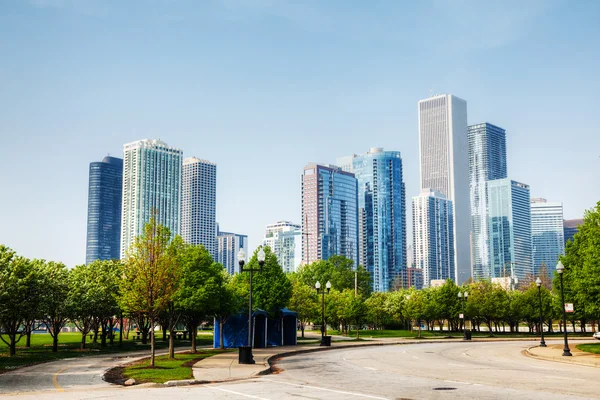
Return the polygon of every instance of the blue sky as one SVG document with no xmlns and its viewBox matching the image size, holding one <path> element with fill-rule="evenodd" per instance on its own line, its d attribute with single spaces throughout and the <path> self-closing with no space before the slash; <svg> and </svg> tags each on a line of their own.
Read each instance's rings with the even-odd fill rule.
<svg viewBox="0 0 600 400">
<path fill-rule="evenodd" d="M 144 138 L 158 138 L 184 150 L 186 156 L 198 156 L 218 163 L 217 218 L 223 230 L 249 234 L 251 247 L 258 246 L 266 224 L 285 219 L 300 222 L 300 174 L 306 162 L 334 162 L 337 157 L 379 146 L 402 152 L 408 201 L 419 192 L 417 101 L 432 93 L 452 93 L 468 101 L 469 124 L 488 121 L 507 129 L 509 177 L 531 185 L 532 196 L 564 202 L 565 218 L 577 218 L 600 199 L 600 22 L 600 3 L 593 1 L 416 1 L 321 1 L 247 0 L 163 1 L 7 0 L 0 2 L 0 225 L 0 241 L 26 256 L 64 261 L 69 267 L 85 261 L 88 165 L 108 154 L 122 156 L 122 144 Z"/>
</svg>

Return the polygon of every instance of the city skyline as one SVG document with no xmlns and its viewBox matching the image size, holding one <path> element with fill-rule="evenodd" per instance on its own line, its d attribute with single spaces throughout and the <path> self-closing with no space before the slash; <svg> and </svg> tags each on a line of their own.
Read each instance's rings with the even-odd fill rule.
<svg viewBox="0 0 600 400">
<path fill-rule="evenodd" d="M 0 102 L 2 108 L 0 166 L 9 196 L 0 197 L 0 241 L 29 257 L 62 261 L 71 267 L 85 262 L 88 164 L 107 154 L 122 158 L 122 145 L 144 137 L 159 138 L 191 155 L 205 157 L 219 165 L 217 220 L 232 231 L 248 234 L 250 250 L 259 246 L 266 225 L 279 219 L 300 222 L 298 171 L 308 162 L 332 163 L 337 155 L 377 146 L 402 151 L 407 196 L 419 194 L 417 101 L 434 93 L 452 93 L 468 101 L 468 124 L 485 121 L 502 126 L 511 135 L 506 149 L 511 178 L 531 185 L 531 196 L 562 201 L 565 219 L 577 219 L 600 198 L 599 136 L 595 129 L 600 123 L 594 107 L 600 84 L 595 75 L 600 66 L 600 54 L 580 51 L 569 44 L 575 41 L 582 47 L 593 48 L 600 38 L 595 19 L 599 5 L 557 2 L 499 9 L 487 3 L 457 8 L 441 2 L 421 6 L 384 3 L 380 9 L 342 4 L 307 2 L 303 12 L 289 12 L 290 4 L 275 2 L 262 6 L 213 3 L 202 8 L 179 4 L 154 10 L 135 2 L 123 6 L 108 2 L 102 7 L 49 0 L 42 2 L 6 2 L 0 9 L 3 36 L 12 40 L 0 44 L 5 55 Z M 433 23 L 444 27 L 445 36 L 425 28 Z M 54 158 L 42 168 L 30 160 L 42 160 Z M 407 242 L 411 244 L 412 224 L 407 224 Z M 27 196 L 34 188 L 44 194 Z"/>
</svg>

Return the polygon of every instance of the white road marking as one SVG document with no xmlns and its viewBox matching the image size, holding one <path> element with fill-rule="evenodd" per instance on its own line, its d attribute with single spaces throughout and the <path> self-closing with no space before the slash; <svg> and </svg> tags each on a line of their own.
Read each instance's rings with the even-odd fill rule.
<svg viewBox="0 0 600 400">
<path fill-rule="evenodd" d="M 448 363 L 449 366 L 464 367 L 464 365 L 460 364 Z"/>
<path fill-rule="evenodd" d="M 370 370 L 377 371 L 377 369 L 372 367 L 363 367 L 366 369 Z"/>
<path fill-rule="evenodd" d="M 468 385 L 471 383 L 458 381 L 448 380 L 443 380 L 444 382 L 453 383 L 464 384 Z"/>
<path fill-rule="evenodd" d="M 415 356 L 411 356 L 415 359 L 419 359 L 419 358 Z"/>
<path fill-rule="evenodd" d="M 265 378 L 262 378 L 262 380 L 278 384 L 282 384 L 291 386 L 307 388 L 319 390 L 336 393 L 350 395 L 354 396 L 367 398 L 379 400 L 391 400 L 391 399 L 369 395 L 359 393 L 343 391 L 313 386 L 300 384 L 296 384 L 280 381 L 273 380 Z"/>
<path fill-rule="evenodd" d="M 208 386 L 210 389 L 217 390 L 228 393 L 238 395 L 244 397 L 256 399 L 261 400 L 268 400 L 268 399 L 243 393 L 238 392 L 231 390 L 220 388 L 218 387 Z"/>
<path fill-rule="evenodd" d="M 585 381 L 584 379 L 576 378 L 567 377 L 559 376 L 545 376 L 545 378 L 560 379 L 568 380 L 572 380 Z"/>
</svg>

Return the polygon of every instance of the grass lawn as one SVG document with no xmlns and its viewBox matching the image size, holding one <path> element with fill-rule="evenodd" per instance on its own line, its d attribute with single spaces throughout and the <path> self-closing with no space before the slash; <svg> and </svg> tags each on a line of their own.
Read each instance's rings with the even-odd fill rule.
<svg viewBox="0 0 600 400">
<path fill-rule="evenodd" d="M 144 359 L 129 365 L 123 369 L 122 374 L 124 379 L 134 378 L 137 383 L 146 383 L 150 382 L 157 383 L 165 383 L 166 381 L 192 379 L 193 377 L 192 366 L 197 362 L 205 358 L 221 353 L 223 351 L 217 350 L 205 350 L 195 354 L 189 353 L 183 353 L 175 354 L 175 360 L 169 360 L 167 355 L 155 358 L 155 368 L 150 368 L 150 358 Z"/>
<path fill-rule="evenodd" d="M 588 352 L 596 354 L 600 354 L 600 343 L 595 343 L 597 344 L 582 344 L 576 345 L 576 348 L 582 351 Z"/>
<path fill-rule="evenodd" d="M 61 359 L 94 355 L 136 351 L 150 350 L 150 344 L 143 345 L 141 341 L 127 340 L 123 340 L 122 347 L 119 347 L 117 336 L 112 347 L 107 340 L 107 347 L 101 348 L 99 338 L 97 344 L 93 344 L 88 341 L 86 345 L 86 350 L 79 350 L 81 338 L 81 333 L 62 333 L 58 335 L 59 342 L 58 353 L 52 353 L 52 338 L 48 333 L 31 335 L 31 348 L 25 348 L 25 336 L 17 344 L 16 356 L 12 357 L 8 357 L 8 346 L 0 340 L 0 374 L 21 367 Z M 213 345 L 213 335 L 198 335 L 197 340 L 197 346 Z M 157 349 L 163 349 L 168 347 L 168 342 L 163 342 L 157 332 L 156 345 Z M 186 346 L 191 344 L 189 340 L 175 340 L 175 346 Z M 129 338 L 134 338 L 131 334 Z"/>
<path fill-rule="evenodd" d="M 360 330 L 360 337 L 366 339 L 371 338 L 418 338 L 418 330 L 411 331 L 407 330 Z M 493 337 L 516 338 L 534 338 L 538 335 L 523 332 L 519 333 L 501 332 L 480 332 L 472 331 L 472 337 Z M 463 332 L 433 331 L 422 330 L 420 335 L 424 338 L 443 338 L 448 337 L 463 338 Z M 545 333 L 545 337 L 559 337 L 563 334 L 558 332 L 551 333 Z M 356 331 L 351 331 L 345 336 L 356 337 Z"/>
</svg>

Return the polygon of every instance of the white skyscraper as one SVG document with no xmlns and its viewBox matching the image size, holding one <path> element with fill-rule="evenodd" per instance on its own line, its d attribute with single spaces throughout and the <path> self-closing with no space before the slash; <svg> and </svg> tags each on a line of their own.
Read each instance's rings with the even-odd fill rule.
<svg viewBox="0 0 600 400">
<path fill-rule="evenodd" d="M 216 221 L 216 164 L 193 157 L 188 157 L 183 160 L 181 216 L 181 235 L 185 242 L 196 245 L 201 244 L 209 251 L 215 261 L 217 256 Z"/>
<path fill-rule="evenodd" d="M 277 257 L 278 261 L 284 272 L 295 272 L 297 267 L 302 263 L 302 231 L 300 225 L 293 224 L 288 221 L 279 221 L 276 223 L 267 225 L 265 236 L 263 239 L 263 245 L 270 247 L 273 252 Z"/>
<path fill-rule="evenodd" d="M 414 233 L 413 238 L 414 261 L 416 268 L 422 269 L 423 287 L 429 287 L 432 280 L 455 279 L 455 274 L 453 237 L 454 233 L 453 224 L 453 209 L 452 202 L 439 192 L 423 189 L 419 196 L 413 197 L 412 202 Z"/>
<path fill-rule="evenodd" d="M 431 189 L 445 195 L 453 203 L 454 231 L 454 253 L 457 282 L 462 283 L 471 277 L 469 182 L 469 169 L 467 127 L 467 108 L 466 101 L 452 95 L 438 95 L 418 102 L 418 115 L 420 158 L 420 175 L 421 189 Z"/>
<path fill-rule="evenodd" d="M 157 222 L 169 228 L 173 236 L 180 233 L 180 201 L 182 158 L 182 150 L 171 147 L 159 140 L 144 139 L 124 145 L 122 207 L 121 236 L 121 258 L 125 257 L 126 253 L 136 237 L 142 233 L 144 225 L 150 221 L 151 216 L 155 213 Z"/>
<path fill-rule="evenodd" d="M 217 234 L 217 243 L 218 249 L 216 261 L 221 264 L 230 275 L 240 272 L 238 254 L 240 249 L 243 248 L 247 253 L 246 263 L 252 255 L 252 254 L 248 252 L 248 236 L 234 233 L 218 231 Z"/>
</svg>

